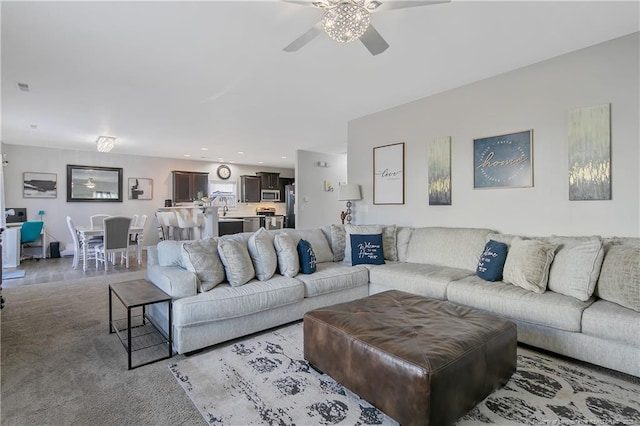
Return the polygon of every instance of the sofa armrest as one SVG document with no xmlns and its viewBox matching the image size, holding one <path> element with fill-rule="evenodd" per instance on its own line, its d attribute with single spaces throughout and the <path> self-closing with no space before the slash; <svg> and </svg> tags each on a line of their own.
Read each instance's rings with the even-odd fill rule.
<svg viewBox="0 0 640 426">
<path fill-rule="evenodd" d="M 147 249 L 147 265 L 148 267 L 159 264 L 158 254 L 158 250 L 157 245 L 155 246 L 148 246 Z"/>
<path fill-rule="evenodd" d="M 175 300 L 184 297 L 193 296 L 197 294 L 197 279 L 196 274 L 177 266 L 166 266 L 152 265 L 147 268 L 147 279 L 163 291 L 169 295 Z"/>
</svg>

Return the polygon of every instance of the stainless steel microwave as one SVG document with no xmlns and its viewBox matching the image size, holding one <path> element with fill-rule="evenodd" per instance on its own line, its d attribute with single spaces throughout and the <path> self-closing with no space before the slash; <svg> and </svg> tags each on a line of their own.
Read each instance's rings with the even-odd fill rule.
<svg viewBox="0 0 640 426">
<path fill-rule="evenodd" d="M 278 190 L 274 190 L 264 189 L 262 190 L 261 191 L 261 201 L 265 201 L 278 202 L 280 201 L 280 191 Z"/>
</svg>

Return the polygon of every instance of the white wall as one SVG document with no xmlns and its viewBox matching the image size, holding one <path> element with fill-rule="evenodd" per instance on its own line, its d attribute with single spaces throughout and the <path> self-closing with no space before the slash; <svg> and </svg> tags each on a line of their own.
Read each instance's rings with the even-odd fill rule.
<svg viewBox="0 0 640 426">
<path fill-rule="evenodd" d="M 486 227 L 504 232 L 537 235 L 559 234 L 566 235 L 640 236 L 639 112 L 639 34 L 627 36 L 475 83 L 351 121 L 348 127 L 348 182 L 363 184 L 363 199 L 356 214 L 357 223 L 394 223 L 416 226 L 449 226 Z M 568 172 L 567 113 L 570 109 L 611 102 L 612 121 L 612 201 L 568 201 Z M 534 188 L 473 190 L 473 138 L 510 133 L 533 128 Z M 401 206 L 373 206 L 372 201 L 372 147 L 405 141 L 406 203 Z M 452 136 L 452 206 L 429 206 L 427 192 L 427 141 L 440 136 Z"/>
<path fill-rule="evenodd" d="M 61 251 L 71 240 L 65 219 L 68 214 L 76 225 L 89 225 L 89 215 L 101 213 L 116 215 L 148 214 L 148 220 L 144 235 L 144 245 L 152 245 L 158 242 L 157 225 L 154 214 L 157 208 L 164 205 L 164 200 L 172 198 L 171 170 L 209 172 L 209 180 L 219 180 L 215 172 L 220 163 L 125 155 L 114 153 L 104 153 L 66 150 L 7 144 L 2 144 L 2 152 L 6 154 L 9 163 L 4 169 L 5 207 L 27 207 L 28 220 L 41 220 L 37 214 L 40 209 L 45 211 L 44 219 L 49 235 L 50 241 L 60 241 Z M 67 164 L 78 165 L 117 167 L 123 168 L 123 184 L 125 191 L 122 202 L 66 202 L 66 168 Z M 23 172 L 57 173 L 57 199 L 25 199 L 22 195 Z M 153 200 L 128 200 L 126 190 L 128 177 L 149 178 L 153 179 Z M 294 169 L 284 169 L 255 166 L 228 164 L 232 172 L 230 180 L 239 182 L 241 174 L 253 175 L 258 171 L 277 172 L 284 177 L 294 177 Z M 238 203 L 238 209 L 229 215 L 255 214 L 255 208 L 262 203 Z M 284 203 L 264 203 L 276 207 L 279 214 L 284 212 Z"/>
<path fill-rule="evenodd" d="M 296 161 L 296 229 L 307 229 L 340 222 L 340 212 L 345 209 L 345 203 L 338 200 L 338 186 L 340 182 L 346 182 L 347 172 L 347 162 L 346 155 L 337 155 L 298 150 Z M 333 185 L 334 191 L 325 191 L 324 185 L 326 180 Z M 327 163 L 328 167 L 318 166 L 318 162 Z"/>
</svg>

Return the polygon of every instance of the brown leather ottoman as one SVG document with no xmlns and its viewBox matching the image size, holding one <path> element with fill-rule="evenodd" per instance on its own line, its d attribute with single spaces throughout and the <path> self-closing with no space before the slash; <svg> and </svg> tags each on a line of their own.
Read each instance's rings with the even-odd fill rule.
<svg viewBox="0 0 640 426">
<path fill-rule="evenodd" d="M 473 309 L 398 291 L 388 291 L 357 300 L 311 311 L 304 315 L 304 356 L 311 364 L 377 407 L 403 425 L 446 425 L 454 422 L 499 387 L 505 384 L 516 370 L 517 330 L 513 322 Z"/>
</svg>

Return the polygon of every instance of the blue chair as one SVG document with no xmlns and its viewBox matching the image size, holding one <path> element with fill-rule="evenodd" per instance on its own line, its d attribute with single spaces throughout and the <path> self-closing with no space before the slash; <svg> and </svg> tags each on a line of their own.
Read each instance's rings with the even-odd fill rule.
<svg viewBox="0 0 640 426">
<path fill-rule="evenodd" d="M 39 221 L 35 221 L 31 222 L 23 222 L 21 228 L 21 260 L 30 259 L 34 257 L 26 257 L 22 255 L 24 247 L 31 243 L 35 242 L 39 239 L 42 232 L 44 223 Z"/>
</svg>

